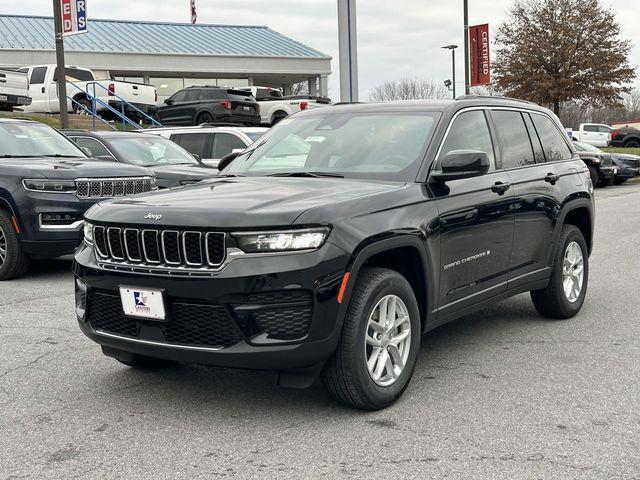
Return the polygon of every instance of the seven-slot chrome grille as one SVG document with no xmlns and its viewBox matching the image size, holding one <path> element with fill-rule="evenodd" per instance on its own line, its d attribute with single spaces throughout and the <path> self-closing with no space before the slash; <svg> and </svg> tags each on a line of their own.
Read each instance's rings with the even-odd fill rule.
<svg viewBox="0 0 640 480">
<path fill-rule="evenodd" d="M 141 193 L 148 192 L 153 189 L 153 179 L 150 177 L 121 177 L 119 178 L 103 178 L 77 179 L 76 184 L 77 196 L 80 198 L 104 198 L 119 197 Z"/>
<path fill-rule="evenodd" d="M 94 244 L 97 257 L 102 261 L 146 266 L 152 268 L 169 268 L 194 270 L 209 269 L 217 269 L 224 263 L 226 256 L 225 234 L 220 232 L 161 229 L 143 229 L 124 227 L 118 227 L 94 226 Z"/>
</svg>

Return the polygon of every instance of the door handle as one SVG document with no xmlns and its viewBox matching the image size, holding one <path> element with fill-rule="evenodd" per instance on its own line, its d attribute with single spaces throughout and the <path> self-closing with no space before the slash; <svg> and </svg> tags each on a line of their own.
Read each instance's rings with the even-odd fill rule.
<svg viewBox="0 0 640 480">
<path fill-rule="evenodd" d="M 41 89 L 41 93 L 44 94 L 45 92 L 45 87 L 42 87 Z"/>
<path fill-rule="evenodd" d="M 554 173 L 550 172 L 546 174 L 546 175 L 544 178 L 545 182 L 551 183 L 553 186 L 560 178 L 560 176 Z"/>
<path fill-rule="evenodd" d="M 491 188 L 491 189 L 494 193 L 498 193 L 500 195 L 504 194 L 511 187 L 511 183 L 505 183 L 497 181 Z"/>
</svg>

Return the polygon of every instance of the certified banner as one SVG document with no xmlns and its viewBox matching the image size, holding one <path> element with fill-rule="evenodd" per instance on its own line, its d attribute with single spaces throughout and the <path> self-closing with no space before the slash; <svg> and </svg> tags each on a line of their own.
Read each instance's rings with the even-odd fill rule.
<svg viewBox="0 0 640 480">
<path fill-rule="evenodd" d="M 87 32 L 86 0 L 58 0 L 61 2 L 62 18 L 62 26 L 63 36 L 68 36 Z"/>
<path fill-rule="evenodd" d="M 490 67 L 490 56 L 489 27 L 488 23 L 469 27 L 470 55 L 470 71 L 471 75 L 470 82 L 470 86 L 479 86 L 491 84 Z"/>
</svg>

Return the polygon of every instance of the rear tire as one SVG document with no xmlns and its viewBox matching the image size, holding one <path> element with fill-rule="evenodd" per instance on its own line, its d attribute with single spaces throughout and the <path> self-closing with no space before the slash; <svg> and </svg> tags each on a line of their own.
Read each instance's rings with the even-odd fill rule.
<svg viewBox="0 0 640 480">
<path fill-rule="evenodd" d="M 73 103 L 73 113 L 79 115 L 89 115 L 92 110 L 92 102 L 85 98 L 81 98 L 76 100 L 77 103 Z"/>
<path fill-rule="evenodd" d="M 625 142 L 624 147 L 629 148 L 639 148 L 640 146 L 640 141 L 635 140 L 632 140 Z"/>
<path fill-rule="evenodd" d="M 0 210 L 0 281 L 20 277 L 28 270 L 29 264 L 29 257 L 24 252 L 21 244 L 14 227 L 12 218 L 4 210 Z"/>
<path fill-rule="evenodd" d="M 420 346 L 421 322 L 417 302 L 411 286 L 403 276 L 393 270 L 378 268 L 365 268 L 359 275 L 351 297 L 337 349 L 327 363 L 322 374 L 323 383 L 329 392 L 340 402 L 352 407 L 365 410 L 378 410 L 393 404 L 407 388 L 415 367 Z"/>
<path fill-rule="evenodd" d="M 584 302 L 588 285 L 589 264 L 588 249 L 584 238 L 580 230 L 573 225 L 564 225 L 554 260 L 551 277 L 546 289 L 531 291 L 531 297 L 535 308 L 543 316 L 553 319 L 567 319 L 576 315 L 580 310 Z M 574 261 L 578 255 L 572 255 L 570 250 L 578 247 L 581 256 L 580 261 Z M 579 268 L 582 268 L 582 281 L 578 277 Z M 579 293 L 575 293 L 579 285 Z M 570 287 L 568 293 L 566 287 Z M 572 253 L 577 253 L 574 249 Z"/>
<path fill-rule="evenodd" d="M 207 112 L 206 112 L 199 114 L 196 119 L 196 125 L 201 125 L 207 123 L 214 123 L 214 119 L 213 115 Z"/>
</svg>

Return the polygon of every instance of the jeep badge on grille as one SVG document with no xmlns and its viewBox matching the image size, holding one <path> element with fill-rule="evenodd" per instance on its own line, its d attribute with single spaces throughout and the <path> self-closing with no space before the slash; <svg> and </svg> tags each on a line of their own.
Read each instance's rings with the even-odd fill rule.
<svg viewBox="0 0 640 480">
<path fill-rule="evenodd" d="M 161 219 L 163 215 L 159 214 L 149 213 L 143 218 L 147 219 L 151 219 L 157 221 Z"/>
</svg>

